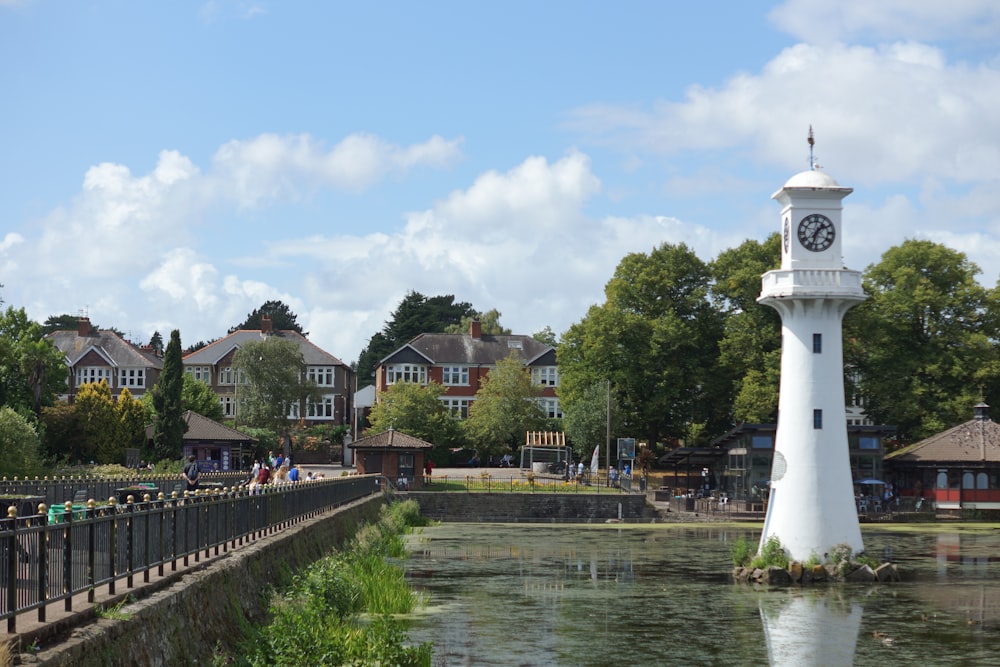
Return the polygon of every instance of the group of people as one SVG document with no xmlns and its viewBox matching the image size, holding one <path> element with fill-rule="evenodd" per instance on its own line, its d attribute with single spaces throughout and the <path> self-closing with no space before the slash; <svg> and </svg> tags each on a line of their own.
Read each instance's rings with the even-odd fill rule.
<svg viewBox="0 0 1000 667">
<path fill-rule="evenodd" d="M 251 473 L 249 485 L 253 488 L 261 487 L 267 485 L 276 485 L 306 481 L 311 481 L 323 475 L 314 475 L 311 470 L 303 477 L 299 466 L 291 463 L 290 459 L 283 456 L 280 452 L 276 455 L 272 451 L 269 456 L 255 461 Z"/>
</svg>

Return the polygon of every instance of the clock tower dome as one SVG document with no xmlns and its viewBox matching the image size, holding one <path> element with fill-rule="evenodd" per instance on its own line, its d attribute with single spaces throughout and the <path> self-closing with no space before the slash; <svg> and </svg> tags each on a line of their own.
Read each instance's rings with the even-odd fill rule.
<svg viewBox="0 0 1000 667">
<path fill-rule="evenodd" d="M 841 200 L 852 192 L 823 172 L 815 169 L 795 175 L 773 196 L 782 206 L 782 268 L 764 273 L 759 302 L 777 310 L 782 320 L 781 366 L 778 417 L 771 476 L 771 491 L 760 546 L 776 536 L 791 558 L 802 561 L 814 556 L 823 559 L 836 545 L 848 544 L 854 552 L 864 551 L 855 503 L 847 437 L 842 340 L 842 319 L 847 310 L 865 299 L 860 272 L 843 268 Z"/>
</svg>

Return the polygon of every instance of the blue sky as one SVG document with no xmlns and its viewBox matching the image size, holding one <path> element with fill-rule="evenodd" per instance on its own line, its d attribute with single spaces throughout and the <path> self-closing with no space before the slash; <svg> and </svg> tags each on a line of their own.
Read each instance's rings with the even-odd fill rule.
<svg viewBox="0 0 1000 667">
<path fill-rule="evenodd" d="M 816 129 L 816 159 L 840 184 L 856 190 L 845 202 L 845 263 L 861 270 L 907 238 L 931 239 L 963 252 L 982 269 L 981 282 L 992 288 L 1000 275 L 1000 8 L 994 0 L 871 0 L 697 3 L 656 1 L 444 2 L 69 2 L 0 0 L 0 298 L 40 321 L 51 315 L 85 312 L 101 326 L 114 326 L 140 342 L 179 327 L 184 345 L 218 337 L 269 298 L 286 301 L 317 344 L 350 364 L 408 291 L 454 295 L 482 310 L 496 308 L 515 333 L 532 333 L 548 326 L 560 334 L 603 299 L 603 288 L 621 257 L 666 243 L 687 243 L 706 261 L 749 238 L 761 240 L 778 228 L 778 206 L 769 196 L 808 163 L 807 127 Z"/>
</svg>

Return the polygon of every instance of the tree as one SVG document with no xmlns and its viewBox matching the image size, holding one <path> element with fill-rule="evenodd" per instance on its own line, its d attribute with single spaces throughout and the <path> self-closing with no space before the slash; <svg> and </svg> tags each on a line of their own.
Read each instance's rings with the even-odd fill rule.
<svg viewBox="0 0 1000 667">
<path fill-rule="evenodd" d="M 441 385 L 432 381 L 424 386 L 418 384 L 398 381 L 380 394 L 378 402 L 373 407 L 369 417 L 372 432 L 378 433 L 391 428 L 434 444 L 438 454 L 438 459 L 443 462 L 447 459 L 442 455 L 449 448 L 461 447 L 464 443 L 459 421 L 451 416 L 441 400 L 447 389 Z"/>
<path fill-rule="evenodd" d="M 986 387 L 996 392 L 1000 376 L 996 343 L 998 330 L 988 310 L 994 296 L 975 281 L 980 269 L 960 252 L 929 241 L 909 240 L 885 252 L 879 262 L 865 270 L 864 287 L 869 299 L 845 315 L 846 364 L 857 371 L 867 415 L 877 423 L 896 425 L 901 443 L 920 439 L 967 420 Z"/>
<path fill-rule="evenodd" d="M 536 340 L 552 347 L 558 347 L 558 338 L 555 332 L 551 328 L 550 326 L 546 325 L 543 329 L 532 334 L 532 337 Z"/>
<path fill-rule="evenodd" d="M 57 394 L 65 389 L 67 373 L 64 355 L 44 336 L 42 327 L 28 318 L 24 309 L 14 309 L 10 306 L 0 317 L 0 404 L 9 406 L 17 411 L 30 409 L 37 417 L 43 406 L 52 405 Z"/>
<path fill-rule="evenodd" d="M 159 331 L 154 331 L 153 335 L 152 335 L 148 344 L 155 355 L 162 356 L 164 352 L 163 338 Z"/>
<path fill-rule="evenodd" d="M 495 309 L 483 313 L 476 311 L 463 317 L 459 323 L 453 324 L 446 327 L 443 333 L 464 334 L 469 333 L 471 329 L 471 323 L 479 320 L 481 333 L 485 335 L 511 335 L 511 330 L 502 326 L 500 322 L 501 313 Z"/>
<path fill-rule="evenodd" d="M 542 391 L 532 384 L 529 374 L 515 353 L 505 359 L 500 360 L 484 379 L 470 408 L 468 419 L 463 422 L 464 431 L 470 443 L 480 454 L 487 456 L 508 451 L 523 441 L 526 432 L 542 430 L 547 423 L 546 416 L 537 399 Z"/>
<path fill-rule="evenodd" d="M 781 320 L 776 310 L 756 302 L 761 290 L 761 274 L 780 266 L 780 234 L 774 233 L 763 244 L 749 239 L 736 248 L 723 251 L 710 265 L 713 281 L 712 294 L 716 307 L 725 315 L 724 332 L 719 344 L 719 372 L 732 384 L 727 395 L 718 397 L 728 401 L 728 396 L 733 396 L 733 416 L 736 422 L 769 423 L 776 422 L 780 374 Z"/>
<path fill-rule="evenodd" d="M 80 321 L 80 316 L 68 314 L 61 314 L 63 315 L 49 316 L 42 325 L 44 336 L 57 331 L 68 331 L 77 329 Z"/>
<path fill-rule="evenodd" d="M 306 401 L 318 401 L 322 400 L 314 382 L 306 379 L 306 365 L 299 347 L 294 343 L 276 336 L 269 336 L 261 340 L 245 343 L 233 357 L 232 366 L 236 377 L 246 377 L 246 385 L 240 385 L 238 410 L 241 424 L 272 430 L 277 433 L 288 435 L 290 414 L 305 415 Z"/>
<path fill-rule="evenodd" d="M 115 412 L 118 422 L 118 428 L 117 445 L 113 460 L 120 460 L 125 448 L 135 448 L 142 449 L 145 445 L 145 432 L 148 421 L 146 409 L 140 401 L 134 399 L 131 393 L 127 388 L 123 388 L 115 404 Z"/>
<path fill-rule="evenodd" d="M 563 413 L 563 428 L 579 459 L 588 459 L 594 448 L 600 445 L 603 452 L 608 438 L 608 429 L 609 387 L 607 383 L 596 382 L 577 392 L 572 400 L 560 401 Z M 611 396 L 611 433 L 623 433 L 620 410 Z"/>
<path fill-rule="evenodd" d="M 221 422 L 225 416 L 218 395 L 205 383 L 196 379 L 191 375 L 186 373 L 184 375 L 181 399 L 182 413 L 190 410 L 212 420 Z"/>
<path fill-rule="evenodd" d="M 26 419 L 8 406 L 1 406 L 0 411 L 0 451 L 4 452 L 0 459 L 0 476 L 8 477 L 19 476 L 26 476 L 34 474 L 41 468 L 39 456 L 39 444 L 40 440 L 34 426 Z"/>
<path fill-rule="evenodd" d="M 123 448 L 118 444 L 121 431 L 110 388 L 105 380 L 95 383 L 86 383 L 78 387 L 73 405 L 77 420 L 87 441 L 86 451 L 99 463 L 123 463 Z"/>
<path fill-rule="evenodd" d="M 297 321 L 297 316 L 288 305 L 279 300 L 269 300 L 249 314 L 244 322 L 229 329 L 228 334 L 241 330 L 256 330 L 261 329 L 261 322 L 264 315 L 270 315 L 273 330 L 292 330 L 304 336 L 308 335 Z"/>
<path fill-rule="evenodd" d="M 89 443 L 80 426 L 80 422 L 73 405 L 65 403 L 59 403 L 49 407 L 43 407 L 41 415 L 41 421 L 44 425 L 43 434 L 43 447 L 46 454 L 50 457 L 76 463 L 90 460 L 94 458 L 94 452 L 89 447 Z"/>
<path fill-rule="evenodd" d="M 560 397 L 570 404 L 592 385 L 610 381 L 616 402 L 621 406 L 625 430 L 632 436 L 648 441 L 652 447 L 666 439 L 693 442 L 698 434 L 724 431 L 731 421 L 727 398 L 731 382 L 718 374 L 717 363 L 724 319 L 709 301 L 709 268 L 685 245 L 664 244 L 648 254 L 636 253 L 624 257 L 605 289 L 606 303 L 592 306 L 583 320 L 569 327 L 558 349 L 560 372 Z"/>
<path fill-rule="evenodd" d="M 178 458 L 181 454 L 184 434 L 187 429 L 183 416 L 182 396 L 184 371 L 182 361 L 180 331 L 175 329 L 172 333 L 164 355 L 163 368 L 158 381 L 152 391 L 153 396 L 152 400 L 155 413 L 153 423 L 153 458 L 161 460 Z"/>
<path fill-rule="evenodd" d="M 424 333 L 444 333 L 449 326 L 460 324 L 463 317 L 470 317 L 475 314 L 471 304 L 463 302 L 456 303 L 454 295 L 427 297 L 417 292 L 408 292 L 381 331 L 373 335 L 367 346 L 361 353 L 356 364 L 359 387 L 363 387 L 374 383 L 374 373 L 379 361 L 418 335 Z"/>
</svg>

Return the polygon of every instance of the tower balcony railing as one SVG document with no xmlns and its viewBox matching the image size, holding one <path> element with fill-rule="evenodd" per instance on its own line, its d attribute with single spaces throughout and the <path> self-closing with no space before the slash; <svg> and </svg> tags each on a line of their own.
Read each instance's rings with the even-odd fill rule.
<svg viewBox="0 0 1000 667">
<path fill-rule="evenodd" d="M 799 294 L 815 294 L 832 293 L 848 296 L 863 296 L 862 274 L 858 271 L 839 269 L 794 269 L 790 270 L 771 270 L 762 276 L 762 295 L 775 296 L 794 293 Z"/>
</svg>

